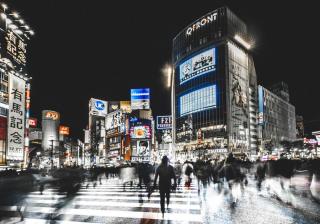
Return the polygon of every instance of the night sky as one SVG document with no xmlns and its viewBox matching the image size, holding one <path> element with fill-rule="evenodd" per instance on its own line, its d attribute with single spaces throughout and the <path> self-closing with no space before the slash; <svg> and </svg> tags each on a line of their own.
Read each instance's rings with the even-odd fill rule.
<svg viewBox="0 0 320 224">
<path fill-rule="evenodd" d="M 154 115 L 170 114 L 170 91 L 164 88 L 161 69 L 171 58 L 172 40 L 177 33 L 194 20 L 222 5 L 226 5 L 248 24 L 251 35 L 255 41 L 253 52 L 259 83 L 266 87 L 283 80 L 289 84 L 290 100 L 296 107 L 296 113 L 304 116 L 307 130 L 320 130 L 319 97 L 320 88 L 318 80 L 319 50 L 319 15 L 316 1 L 290 1 L 290 5 L 279 1 L 184 1 L 132 1 L 30 0 L 11 0 L 6 2 L 10 9 L 19 12 L 27 23 L 32 27 L 36 34 L 28 46 L 28 73 L 32 77 L 31 116 L 40 119 L 42 110 L 51 109 L 61 112 L 61 123 L 70 126 L 72 137 L 83 139 L 82 129 L 86 127 L 88 120 L 88 102 L 91 97 L 106 100 L 130 100 L 130 88 L 151 87 L 151 105 Z"/>
</svg>

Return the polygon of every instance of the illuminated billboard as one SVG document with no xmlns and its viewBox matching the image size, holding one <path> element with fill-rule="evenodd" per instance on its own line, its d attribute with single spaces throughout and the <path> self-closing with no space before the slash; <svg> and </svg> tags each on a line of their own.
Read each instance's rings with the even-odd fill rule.
<svg viewBox="0 0 320 224">
<path fill-rule="evenodd" d="M 118 110 L 111 113 L 106 116 L 106 130 L 109 130 L 120 127 L 120 132 L 123 132 L 125 128 L 125 121 L 124 116 L 121 110 Z"/>
<path fill-rule="evenodd" d="M 134 126 L 130 128 L 130 137 L 133 139 L 147 139 L 151 138 L 151 130 L 150 126 L 144 125 L 140 125 L 142 126 Z"/>
<path fill-rule="evenodd" d="M 150 109 L 150 89 L 148 88 L 145 88 L 141 89 L 131 89 L 131 109 L 133 110 L 146 109 Z"/>
<path fill-rule="evenodd" d="M 59 134 L 64 135 L 69 135 L 70 133 L 70 128 L 66 126 L 59 126 Z"/>
<path fill-rule="evenodd" d="M 216 51 L 215 47 L 200 53 L 193 57 L 185 61 L 179 66 L 179 70 L 180 84 L 182 84 L 194 78 L 212 71 L 216 71 Z"/>
<path fill-rule="evenodd" d="M 157 116 L 157 129 L 171 129 L 172 127 L 172 116 L 170 115 L 166 115 L 168 116 Z"/>
<path fill-rule="evenodd" d="M 137 143 L 133 145 L 132 148 L 132 153 L 131 160 L 134 161 L 144 162 L 148 162 L 150 161 L 151 151 L 151 142 L 147 140 L 139 140 L 134 143 Z"/>
<path fill-rule="evenodd" d="M 1 37 L 1 49 L 0 47 L 2 59 L 7 59 L 13 64 L 17 71 L 22 70 L 20 69 L 24 70 L 27 62 L 27 42 L 26 37 L 25 39 L 23 35 L 19 35 L 12 29 L 4 29 L 6 30 L 4 33 L 3 37 Z M 12 23 L 10 26 L 17 26 Z"/>
<path fill-rule="evenodd" d="M 107 115 L 107 102 L 102 100 L 91 98 L 90 101 L 89 106 L 90 114 L 93 115 L 97 116 L 101 116 L 103 117 Z"/>
<path fill-rule="evenodd" d="M 120 102 L 118 101 L 108 101 L 108 113 L 115 112 L 113 111 L 119 110 L 120 106 Z"/>
<path fill-rule="evenodd" d="M 129 101 L 120 101 L 120 109 L 125 113 L 130 113 L 132 112 L 131 107 L 131 102 Z"/>
<path fill-rule="evenodd" d="M 7 154 L 7 160 L 14 160 L 21 161 L 24 159 L 25 127 L 25 95 L 26 85 L 26 81 L 17 76 L 12 73 L 9 73 L 9 101 L 8 120 L 7 143 L 8 141 Z"/>
<path fill-rule="evenodd" d="M 28 122 L 30 127 L 36 127 L 37 125 L 37 119 L 35 118 L 29 118 Z"/>
<path fill-rule="evenodd" d="M 54 120 L 58 120 L 59 118 L 59 113 L 54 111 L 47 111 L 45 114 L 45 118 L 47 119 Z"/>
<path fill-rule="evenodd" d="M 198 112 L 209 109 L 216 108 L 217 104 L 216 96 L 217 94 L 216 89 L 216 85 L 211 85 L 194 91 L 183 95 L 179 97 L 180 111 L 180 116 L 183 116 L 197 112 Z"/>
<path fill-rule="evenodd" d="M 264 122 L 264 97 L 263 90 L 262 86 L 259 86 L 258 89 L 258 124 L 262 125 Z"/>
</svg>

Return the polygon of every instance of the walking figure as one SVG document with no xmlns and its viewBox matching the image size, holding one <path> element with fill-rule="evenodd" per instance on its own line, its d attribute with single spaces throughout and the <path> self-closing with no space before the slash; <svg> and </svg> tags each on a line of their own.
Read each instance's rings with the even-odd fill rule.
<svg viewBox="0 0 320 224">
<path fill-rule="evenodd" d="M 154 182 L 154 186 L 156 186 L 158 177 L 159 177 L 159 183 L 160 199 L 160 203 L 162 215 L 164 218 L 165 206 L 165 199 L 166 197 L 167 209 L 168 209 L 170 198 L 170 191 L 172 187 L 171 184 L 171 179 L 174 179 L 174 182 L 173 189 L 175 189 L 177 185 L 176 184 L 176 178 L 175 174 L 174 169 L 169 163 L 167 156 L 163 156 L 162 161 L 162 162 L 159 166 L 156 171 Z"/>
</svg>

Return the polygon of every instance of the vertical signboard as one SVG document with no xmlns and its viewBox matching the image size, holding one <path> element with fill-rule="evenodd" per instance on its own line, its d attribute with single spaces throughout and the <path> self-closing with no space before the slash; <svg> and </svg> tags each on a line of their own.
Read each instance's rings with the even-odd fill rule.
<svg viewBox="0 0 320 224">
<path fill-rule="evenodd" d="M 264 121 L 264 99 L 263 90 L 262 86 L 259 86 L 258 89 L 258 105 L 259 103 L 258 108 L 258 123 L 259 125 L 263 125 Z"/>
<path fill-rule="evenodd" d="M 150 109 L 150 89 L 148 88 L 145 88 L 141 89 L 131 89 L 131 109 L 133 110 L 146 109 Z"/>
<path fill-rule="evenodd" d="M 26 52 L 27 44 L 26 44 L 24 39 L 22 39 L 20 35 L 15 34 L 13 31 L 8 29 L 9 30 L 5 33 L 4 44 L 4 49 L 3 53 L 4 53 L 3 57 L 5 57 L 9 59 L 18 69 L 16 70 L 23 69 L 24 69 L 26 65 Z"/>
<path fill-rule="evenodd" d="M 25 120 L 25 80 L 18 77 L 11 73 L 10 72 L 9 79 L 9 100 L 8 123 L 8 139 L 7 160 L 14 160 L 23 161 L 24 153 L 24 142 Z"/>
</svg>

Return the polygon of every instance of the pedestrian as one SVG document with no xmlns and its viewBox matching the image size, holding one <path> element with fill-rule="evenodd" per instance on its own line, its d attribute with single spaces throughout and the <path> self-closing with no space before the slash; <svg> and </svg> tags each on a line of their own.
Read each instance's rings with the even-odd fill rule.
<svg viewBox="0 0 320 224">
<path fill-rule="evenodd" d="M 170 191 L 172 187 L 171 184 L 171 179 L 174 179 L 174 183 L 173 188 L 174 190 L 176 187 L 176 178 L 175 174 L 174 169 L 171 165 L 169 165 L 168 157 L 163 155 L 162 162 L 159 166 L 156 171 L 154 182 L 154 186 L 156 186 L 158 177 L 159 177 L 159 181 L 160 201 L 161 211 L 164 218 L 165 206 L 165 197 L 166 199 L 167 207 L 168 209 L 170 198 Z"/>
</svg>

